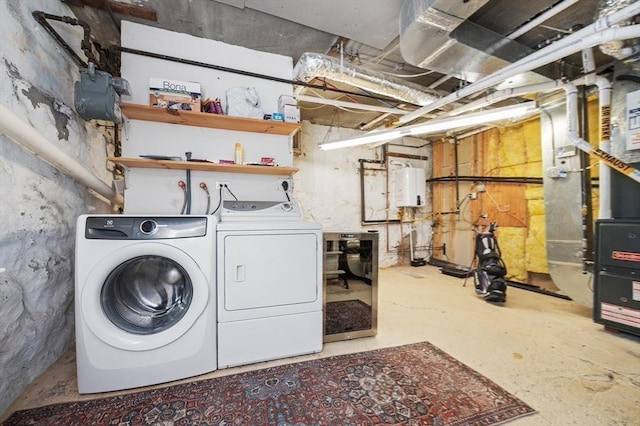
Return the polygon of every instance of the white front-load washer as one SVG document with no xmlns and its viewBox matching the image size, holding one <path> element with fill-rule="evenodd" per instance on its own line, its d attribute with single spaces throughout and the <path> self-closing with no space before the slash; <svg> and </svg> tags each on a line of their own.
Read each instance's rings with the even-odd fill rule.
<svg viewBox="0 0 640 426">
<path fill-rule="evenodd" d="M 225 202 L 217 232 L 218 316 L 218 368 L 222 368 L 322 351 L 322 325 L 322 232 L 320 223 L 302 221 L 295 203 L 255 202 Z"/>
<path fill-rule="evenodd" d="M 217 218 L 210 216 L 162 216 L 82 215 L 77 219 L 75 270 L 76 359 L 79 393 L 105 392 L 155 384 L 191 377 L 217 370 L 216 290 L 215 255 Z"/>
</svg>

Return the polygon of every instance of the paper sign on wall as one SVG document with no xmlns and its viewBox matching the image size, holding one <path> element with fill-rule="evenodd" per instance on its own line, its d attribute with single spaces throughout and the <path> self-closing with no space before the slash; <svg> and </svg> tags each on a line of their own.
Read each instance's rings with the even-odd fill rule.
<svg viewBox="0 0 640 426">
<path fill-rule="evenodd" d="M 640 149 L 640 90 L 638 91 L 627 93 L 627 150 L 633 150 Z"/>
</svg>

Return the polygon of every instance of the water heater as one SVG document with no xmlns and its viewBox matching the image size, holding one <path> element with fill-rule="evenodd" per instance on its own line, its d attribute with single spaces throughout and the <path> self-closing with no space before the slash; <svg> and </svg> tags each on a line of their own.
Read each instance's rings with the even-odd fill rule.
<svg viewBox="0 0 640 426">
<path fill-rule="evenodd" d="M 396 188 L 395 197 L 395 203 L 396 207 L 420 207 L 425 205 L 426 191 L 425 170 L 421 168 L 408 167 L 404 167 L 396 170 L 395 175 Z"/>
</svg>

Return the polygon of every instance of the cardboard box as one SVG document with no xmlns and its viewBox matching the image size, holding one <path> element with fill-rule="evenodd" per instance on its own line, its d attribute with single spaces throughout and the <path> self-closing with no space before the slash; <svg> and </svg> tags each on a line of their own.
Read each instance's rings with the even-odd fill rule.
<svg viewBox="0 0 640 426">
<path fill-rule="evenodd" d="M 285 122 L 292 122 L 299 123 L 300 121 L 300 111 L 298 107 L 293 105 L 284 105 L 283 111 L 284 119 Z"/>
<path fill-rule="evenodd" d="M 297 102 L 294 97 L 287 95 L 281 95 L 278 100 L 278 112 L 283 115 L 284 122 L 300 122 L 300 111 L 297 106 Z"/>
<path fill-rule="evenodd" d="M 149 104 L 154 107 L 173 109 L 185 111 L 192 111 L 201 112 L 201 86 L 199 83 L 165 79 L 157 78 L 149 78 Z"/>
</svg>

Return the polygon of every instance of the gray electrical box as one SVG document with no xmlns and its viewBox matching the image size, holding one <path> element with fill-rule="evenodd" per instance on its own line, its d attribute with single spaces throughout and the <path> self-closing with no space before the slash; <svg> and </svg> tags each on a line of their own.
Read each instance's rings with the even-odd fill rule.
<svg viewBox="0 0 640 426">
<path fill-rule="evenodd" d="M 127 81 L 121 78 L 113 77 L 108 73 L 95 69 L 95 65 L 89 62 L 89 67 L 85 69 L 80 69 L 81 80 L 75 83 L 74 102 L 77 113 L 85 120 L 95 119 L 111 121 L 118 123 L 122 122 L 122 116 L 120 108 L 120 94 L 129 94 L 129 86 Z"/>
</svg>

